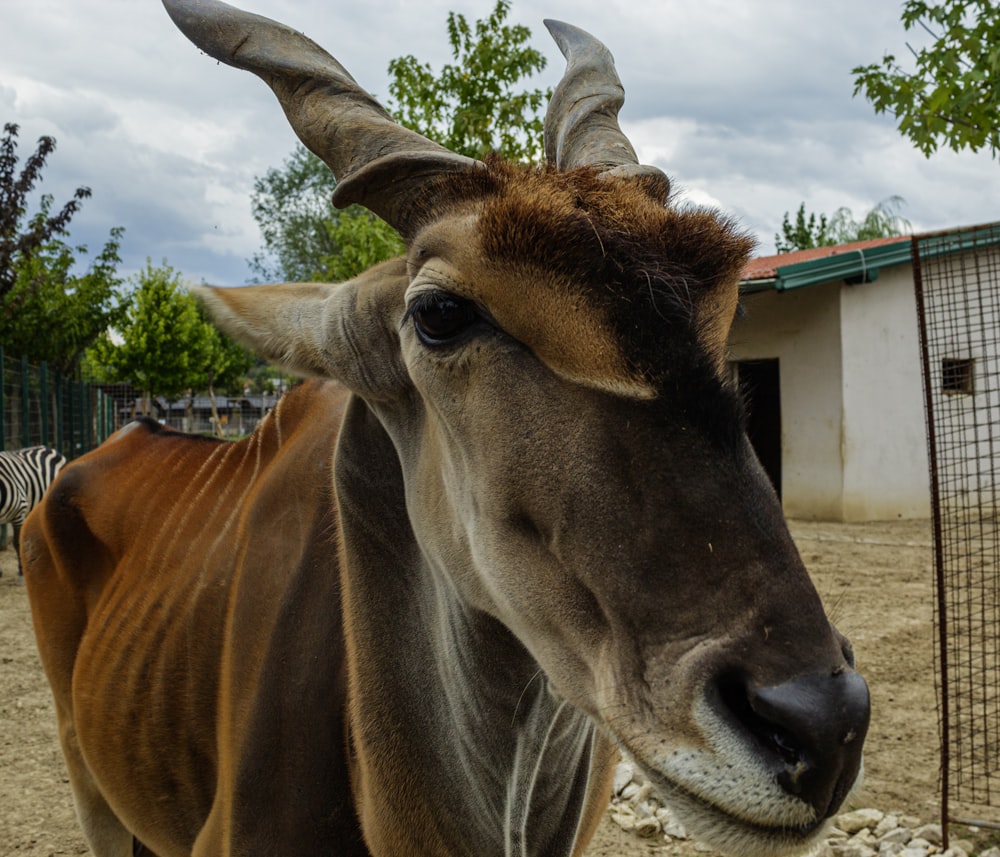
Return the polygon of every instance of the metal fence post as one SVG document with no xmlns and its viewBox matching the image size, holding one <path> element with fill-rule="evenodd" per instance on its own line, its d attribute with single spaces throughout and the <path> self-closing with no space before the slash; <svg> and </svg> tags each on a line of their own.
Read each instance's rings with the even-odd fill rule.
<svg viewBox="0 0 1000 857">
<path fill-rule="evenodd" d="M 94 396 L 89 385 L 80 382 L 81 399 L 85 404 L 85 422 L 86 438 L 84 446 L 88 450 L 94 446 Z"/>
<path fill-rule="evenodd" d="M 6 427 L 7 417 L 7 406 L 3 396 L 6 392 L 7 380 L 7 365 L 4 361 L 3 350 L 3 346 L 0 344 L 0 449 L 7 449 Z M 7 550 L 7 524 L 0 524 L 0 550 Z"/>
<path fill-rule="evenodd" d="M 6 426 L 6 421 L 5 417 L 6 411 L 6 382 L 3 346 L 0 346 L 0 449 L 7 449 Z"/>
<path fill-rule="evenodd" d="M 55 399 L 56 411 L 55 415 L 56 427 L 56 444 L 58 449 L 65 455 L 65 410 L 63 398 L 65 390 L 65 385 L 64 380 L 60 372 L 57 372 L 55 379 Z"/>
<path fill-rule="evenodd" d="M 96 404 L 96 437 L 98 444 L 102 442 L 104 438 L 105 422 L 105 417 L 103 397 L 102 391 L 98 388 L 95 392 Z"/>
<path fill-rule="evenodd" d="M 27 447 L 31 445 L 30 430 L 30 400 L 29 371 L 27 356 L 22 354 L 21 362 L 21 447 Z"/>
<path fill-rule="evenodd" d="M 50 426 L 49 415 L 48 386 L 48 370 L 46 361 L 41 361 L 39 368 L 39 395 L 41 430 L 41 437 L 40 442 L 44 445 L 51 446 L 51 439 L 49 433 Z"/>
<path fill-rule="evenodd" d="M 67 459 L 71 460 L 75 458 L 76 440 L 76 427 L 74 393 L 73 384 L 72 380 L 66 379 L 66 418 L 68 430 L 68 449 L 64 449 L 63 452 Z"/>
</svg>

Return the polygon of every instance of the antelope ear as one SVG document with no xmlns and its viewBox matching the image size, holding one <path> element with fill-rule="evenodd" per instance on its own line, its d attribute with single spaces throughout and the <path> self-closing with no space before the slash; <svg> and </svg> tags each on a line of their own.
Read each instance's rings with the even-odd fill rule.
<svg viewBox="0 0 1000 857">
<path fill-rule="evenodd" d="M 396 398 L 410 382 L 401 358 L 398 331 L 402 318 L 404 277 L 386 276 L 385 266 L 378 266 L 355 280 L 337 284 L 306 283 L 224 288 L 197 286 L 191 288 L 221 330 L 256 353 L 297 375 L 331 377 L 368 400 Z"/>
</svg>

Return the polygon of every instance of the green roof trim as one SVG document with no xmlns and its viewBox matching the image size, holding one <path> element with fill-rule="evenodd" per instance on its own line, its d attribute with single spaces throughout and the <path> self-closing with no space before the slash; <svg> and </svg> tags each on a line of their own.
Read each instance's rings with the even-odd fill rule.
<svg viewBox="0 0 1000 857">
<path fill-rule="evenodd" d="M 866 248 L 859 248 L 804 262 L 778 267 L 775 277 L 757 281 L 751 280 L 741 283 L 742 292 L 749 293 L 770 289 L 785 291 L 841 280 L 856 282 L 872 282 L 876 280 L 882 267 L 889 267 L 912 262 L 911 240 L 902 240 L 895 243 Z"/>
<path fill-rule="evenodd" d="M 786 291 L 841 280 L 854 284 L 873 282 L 878 279 L 880 269 L 912 263 L 913 241 L 919 242 L 921 259 L 966 251 L 1000 243 L 1000 230 L 976 227 L 968 229 L 903 238 L 899 241 L 875 246 L 850 249 L 831 255 L 803 262 L 777 267 L 775 277 L 742 280 L 740 284 L 741 293 L 748 294 L 767 290 Z"/>
</svg>

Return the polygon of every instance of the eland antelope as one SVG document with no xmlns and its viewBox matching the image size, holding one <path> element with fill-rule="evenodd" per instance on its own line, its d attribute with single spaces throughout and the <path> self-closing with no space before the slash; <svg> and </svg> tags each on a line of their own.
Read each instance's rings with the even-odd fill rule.
<svg viewBox="0 0 1000 857">
<path fill-rule="evenodd" d="M 348 282 L 201 290 L 219 325 L 261 354 L 299 373 L 329 379 L 302 385 L 249 440 L 228 445 L 139 426 L 71 465 L 27 524 L 23 538 L 33 616 L 81 823 L 96 857 L 126 857 L 135 838 L 160 857 L 235 855 L 581 855 L 607 805 L 614 760 L 627 752 L 695 835 L 734 855 L 781 855 L 810 848 L 859 778 L 870 703 L 847 642 L 831 625 L 790 537 L 778 501 L 747 440 L 738 396 L 725 372 L 726 345 L 750 240 L 718 213 L 672 207 L 665 175 L 640 164 L 616 121 L 623 95 L 608 49 L 580 29 L 546 22 L 568 63 L 546 116 L 545 167 L 463 158 L 400 126 L 322 48 L 288 27 L 213 0 L 163 0 L 176 25 L 210 57 L 257 74 L 274 90 L 294 130 L 338 177 L 334 204 L 360 203 L 389 222 L 406 239 L 407 253 Z"/>
</svg>

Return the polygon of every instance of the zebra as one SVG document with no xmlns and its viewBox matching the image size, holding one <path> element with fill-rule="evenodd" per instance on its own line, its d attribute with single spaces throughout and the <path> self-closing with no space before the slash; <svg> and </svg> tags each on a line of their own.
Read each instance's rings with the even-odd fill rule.
<svg viewBox="0 0 1000 857">
<path fill-rule="evenodd" d="M 12 523 L 13 527 L 13 543 L 18 563 L 18 575 L 22 574 L 19 550 L 19 537 L 20 529 L 29 512 L 38 504 L 66 461 L 65 457 L 55 449 L 42 446 L 35 446 L 11 451 L 0 451 L 0 524 Z"/>
</svg>

